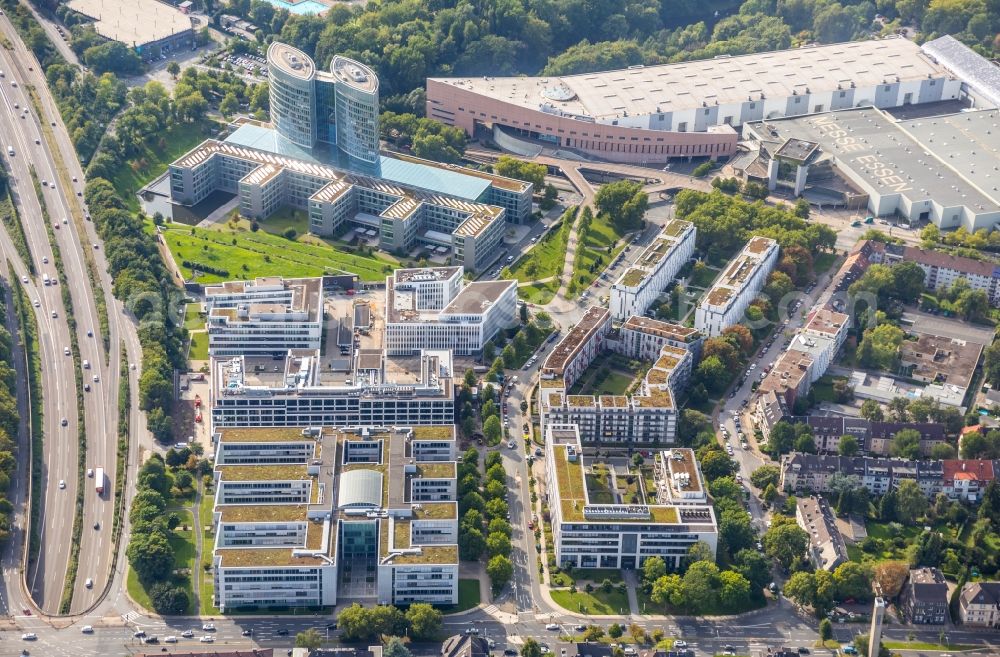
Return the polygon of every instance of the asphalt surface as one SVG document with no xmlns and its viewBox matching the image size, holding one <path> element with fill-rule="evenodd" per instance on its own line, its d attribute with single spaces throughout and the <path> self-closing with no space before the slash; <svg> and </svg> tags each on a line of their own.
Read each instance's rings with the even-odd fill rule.
<svg viewBox="0 0 1000 657">
<path fill-rule="evenodd" d="M 117 409 L 120 345 L 124 339 L 131 361 L 138 364 L 139 344 L 131 322 L 122 319 L 121 307 L 114 300 L 100 242 L 92 223 L 85 221 L 82 196 L 85 177 L 39 67 L 5 17 L 0 18 L 0 28 L 14 47 L 0 53 L 0 66 L 6 77 L 0 80 L 0 94 L 7 110 L 0 122 L 0 146 L 14 148 L 15 155 L 6 157 L 12 172 L 12 184 L 39 275 L 28 287 L 29 297 L 40 301 L 37 313 L 40 326 L 45 423 L 45 490 L 41 555 L 35 569 L 28 574 L 28 586 L 39 609 L 46 613 L 57 612 L 62 595 L 72 536 L 77 486 L 85 485 L 79 569 L 70 610 L 76 611 L 90 607 L 103 596 L 111 570 L 112 552 L 111 535 L 117 442 Z M 33 166 L 39 179 L 52 183 L 42 189 L 62 256 L 73 305 L 81 361 L 89 360 L 90 370 L 63 352 L 71 344 L 59 285 L 43 286 L 40 275 L 57 276 L 50 246 L 28 168 Z M 81 368 L 83 379 L 92 389 L 84 394 L 88 469 L 105 468 L 105 494 L 98 496 L 94 479 L 78 480 L 78 455 L 75 368 Z M 109 309 L 111 354 L 104 353 L 97 310 L 84 257 L 84 249 L 92 251 Z M 5 581 L 13 614 L 32 607 L 11 581 Z M 41 127 L 45 124 L 52 133 L 64 170 L 60 172 Z M 44 116 L 36 116 L 25 85 L 32 85 L 38 96 Z M 145 427 L 134 401 L 131 415 L 132 427 Z M 138 369 L 129 373 L 136 391 Z M 85 579 L 92 578 L 93 587 L 85 587 Z M 59 480 L 65 480 L 65 489 L 59 489 Z M 64 416 L 68 426 L 60 426 Z"/>
</svg>

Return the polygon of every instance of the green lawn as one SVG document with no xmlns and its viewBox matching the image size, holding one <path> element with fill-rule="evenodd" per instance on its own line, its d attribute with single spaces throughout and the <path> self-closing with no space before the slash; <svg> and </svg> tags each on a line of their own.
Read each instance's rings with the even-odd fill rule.
<svg viewBox="0 0 1000 657">
<path fill-rule="evenodd" d="M 880 644 L 890 650 L 933 651 L 963 651 L 975 649 L 975 646 L 958 644 L 942 644 L 916 641 L 910 642 L 891 641 L 883 640 Z"/>
<path fill-rule="evenodd" d="M 687 285 L 706 289 L 711 285 L 720 272 L 719 270 L 711 267 L 706 266 L 701 268 L 696 267 L 692 270 L 692 274 Z"/>
<path fill-rule="evenodd" d="M 184 325 L 189 331 L 203 329 L 205 326 L 205 319 L 200 312 L 202 304 L 194 303 L 192 304 L 188 304 L 185 308 L 185 316 Z"/>
<path fill-rule="evenodd" d="M 138 209 L 139 205 L 135 194 L 142 186 L 167 170 L 168 165 L 201 142 L 217 133 L 220 126 L 215 122 L 207 119 L 194 123 L 179 123 L 166 130 L 154 144 L 143 149 L 142 153 L 121 165 L 110 181 L 131 209 Z"/>
<path fill-rule="evenodd" d="M 624 613 L 628 613 L 629 607 L 626 594 L 621 592 L 616 587 L 609 593 L 604 593 L 597 588 L 591 593 L 580 590 L 573 594 L 568 590 L 552 590 L 552 598 L 558 605 L 570 611 L 592 615 L 616 615 Z"/>
<path fill-rule="evenodd" d="M 574 384 L 570 394 L 615 395 L 624 395 L 634 380 L 634 373 L 598 367 L 591 367 L 578 382 Z"/>
<path fill-rule="evenodd" d="M 606 215 L 598 215 L 593 220 L 582 241 L 578 242 L 575 256 L 573 277 L 580 291 L 586 289 L 618 254 L 626 245 Z"/>
<path fill-rule="evenodd" d="M 884 549 L 876 554 L 866 552 L 855 546 L 848 546 L 848 553 L 850 558 L 855 561 L 906 560 L 905 547 L 897 547 L 893 542 L 900 542 L 904 545 L 910 545 L 923 530 L 923 524 L 915 525 L 903 525 L 897 536 L 893 536 L 888 523 L 869 520 L 866 524 L 866 529 L 869 537 L 882 540 Z M 959 537 L 960 530 L 949 526 L 944 522 L 933 524 L 931 529 L 942 533 L 946 541 Z"/>
<path fill-rule="evenodd" d="M 239 278 L 248 279 L 260 276 L 281 276 L 288 278 L 317 276 L 327 273 L 348 272 L 358 274 L 362 280 L 370 281 L 381 280 L 399 265 L 399 261 L 383 254 L 372 256 L 356 255 L 344 247 L 332 246 L 313 236 L 300 234 L 295 240 L 289 240 L 264 230 L 252 231 L 247 221 L 218 224 L 209 228 L 201 228 L 171 224 L 162 227 L 163 238 L 184 276 L 189 279 L 192 274 L 191 266 L 183 265 L 184 261 L 228 272 L 228 275 L 199 273 L 197 281 L 204 284 Z"/>
<path fill-rule="evenodd" d="M 176 569 L 188 569 L 193 572 L 196 550 L 193 529 L 185 530 L 178 528 L 167 538 L 174 552 Z M 130 597 L 138 604 L 146 609 L 152 609 L 152 604 L 148 595 L 139 579 L 135 570 L 130 567 L 127 576 L 127 590 Z M 187 591 L 191 604 L 187 613 L 193 613 L 193 587 L 192 578 L 180 576 L 176 580 Z M 181 526 L 192 525 L 193 517 L 189 510 L 171 510 L 181 516 Z"/>
<path fill-rule="evenodd" d="M 190 343 L 189 360 L 198 361 L 203 361 L 208 360 L 208 335 L 206 331 L 203 330 L 199 331 L 192 331 L 190 334 Z"/>
<path fill-rule="evenodd" d="M 834 383 L 837 379 L 846 380 L 844 377 L 834 377 L 830 375 L 825 375 L 813 385 L 814 396 L 817 402 L 835 402 Z"/>
<path fill-rule="evenodd" d="M 441 610 L 445 613 L 456 613 L 477 607 L 480 603 L 480 583 L 478 579 L 460 579 L 458 585 L 458 605 L 446 607 Z"/>
<path fill-rule="evenodd" d="M 201 582 L 199 594 L 200 598 L 200 615 L 217 615 L 221 613 L 212 603 L 214 592 L 213 572 L 205 570 L 205 565 L 212 565 L 212 554 L 214 546 L 214 535 L 211 529 L 204 529 L 211 526 L 214 509 L 214 488 L 210 490 L 204 490 L 199 507 L 199 517 L 201 526 L 196 529 L 203 532 L 202 543 L 202 561 L 199 566 Z"/>
<path fill-rule="evenodd" d="M 814 272 L 816 275 L 820 275 L 829 270 L 836 261 L 838 256 L 834 253 L 821 252 L 814 257 L 813 264 Z"/>
<path fill-rule="evenodd" d="M 566 258 L 566 253 L 571 224 L 566 220 L 572 216 L 571 211 L 566 211 L 559 225 L 546 233 L 538 243 L 509 267 L 504 269 L 502 277 L 506 279 L 514 279 L 521 283 L 530 285 L 519 286 L 519 295 L 530 302 L 544 304 L 552 299 L 559 286 L 559 281 Z M 539 284 L 531 284 L 537 281 L 554 277 L 554 280 Z"/>
</svg>

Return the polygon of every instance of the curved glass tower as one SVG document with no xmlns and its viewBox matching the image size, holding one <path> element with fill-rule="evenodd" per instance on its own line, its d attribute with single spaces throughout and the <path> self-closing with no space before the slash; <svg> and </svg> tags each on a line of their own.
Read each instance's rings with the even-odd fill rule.
<svg viewBox="0 0 1000 657">
<path fill-rule="evenodd" d="M 315 92 L 316 68 L 313 60 L 304 53 L 283 43 L 275 42 L 268 48 L 267 55 L 269 79 L 270 113 L 272 122 L 277 132 L 295 144 L 310 149 L 315 145 L 317 137 Z"/>
<path fill-rule="evenodd" d="M 273 42 L 267 53 L 270 83 L 271 120 L 277 132 L 296 145 L 310 149 L 321 143 L 335 145 L 341 154 L 352 160 L 367 164 L 376 164 L 379 156 L 379 115 L 378 78 L 369 67 L 348 58 L 336 56 L 332 60 L 329 72 L 317 69 L 313 60 L 301 51 L 280 42 Z"/>
</svg>

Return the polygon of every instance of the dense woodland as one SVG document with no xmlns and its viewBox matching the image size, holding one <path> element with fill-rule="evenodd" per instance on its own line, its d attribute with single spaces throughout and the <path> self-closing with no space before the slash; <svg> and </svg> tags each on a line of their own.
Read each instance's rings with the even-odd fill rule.
<svg viewBox="0 0 1000 657">
<path fill-rule="evenodd" d="M 359 5 L 337 5 L 323 17 L 293 16 L 260 0 L 233 0 L 224 11 L 244 16 L 260 28 L 259 41 L 273 36 L 301 48 L 322 62 L 339 53 L 364 61 L 377 69 L 389 110 L 422 111 L 422 90 L 427 76 L 456 75 L 570 74 L 640 64 L 654 64 L 786 48 L 810 42 L 831 43 L 893 32 L 905 25 L 918 28 L 921 41 L 949 32 L 988 56 L 1000 48 L 1000 0 L 746 0 L 707 0 L 382 0 Z M 216 3 L 206 0 L 217 14 Z"/>
</svg>

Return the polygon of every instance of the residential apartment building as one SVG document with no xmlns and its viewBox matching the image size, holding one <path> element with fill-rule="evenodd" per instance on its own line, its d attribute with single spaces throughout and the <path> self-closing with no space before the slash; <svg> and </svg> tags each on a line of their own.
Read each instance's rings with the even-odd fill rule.
<svg viewBox="0 0 1000 657">
<path fill-rule="evenodd" d="M 959 599 L 959 616 L 963 625 L 981 627 L 996 628 L 1000 627 L 1000 582 L 969 582 L 964 585 L 961 591 Z"/>
<path fill-rule="evenodd" d="M 608 310 L 598 306 L 592 306 L 585 313 L 581 319 L 562 339 L 545 359 L 539 375 L 543 381 L 559 380 L 561 387 L 571 388 L 578 378 L 604 349 L 604 343 L 611 328 L 611 316 Z"/>
<path fill-rule="evenodd" d="M 668 222 L 659 234 L 636 261 L 611 287 L 609 308 L 615 320 L 624 320 L 630 317 L 644 315 L 681 269 L 694 256 L 696 229 L 692 223 L 676 219 Z"/>
<path fill-rule="evenodd" d="M 231 281 L 215 286 L 207 286 L 205 290 L 209 355 L 215 357 L 242 355 L 265 356 L 281 355 L 292 349 L 316 350 L 320 348 L 323 319 L 323 294 L 321 278 L 285 279 L 275 277 L 263 277 L 248 281 Z"/>
<path fill-rule="evenodd" d="M 796 498 L 796 522 L 809 536 L 808 556 L 816 569 L 832 571 L 849 559 L 844 539 L 836 524 L 834 515 L 826 500 L 821 497 L 811 496 Z"/>
<path fill-rule="evenodd" d="M 827 306 L 820 306 L 810 312 L 803 327 L 796 333 L 787 349 L 776 361 L 772 369 L 762 381 L 757 391 L 759 397 L 771 393 L 780 396 L 788 407 L 792 407 L 797 399 L 806 395 L 812 384 L 823 376 L 846 339 L 850 326 L 850 317 Z"/>
<path fill-rule="evenodd" d="M 270 358 L 243 356 L 212 360 L 211 404 L 213 428 L 233 427 L 380 426 L 449 425 L 454 423 L 454 374 L 450 352 L 429 350 L 412 357 L 389 357 L 379 349 L 358 349 L 343 370 L 334 367 L 334 361 L 321 362 L 320 353 L 313 351 L 291 351 L 282 362 Z"/>
<path fill-rule="evenodd" d="M 704 338 L 698 330 L 681 325 L 635 315 L 627 318 L 618 330 L 617 338 L 612 338 L 612 350 L 625 354 L 630 358 L 649 361 L 657 359 L 664 345 L 691 351 L 695 361 L 699 359 Z"/>
<path fill-rule="evenodd" d="M 857 441 L 859 453 L 874 456 L 889 456 L 892 438 L 900 431 L 907 429 L 917 431 L 920 435 L 920 451 L 923 456 L 929 456 L 933 447 L 945 441 L 946 435 L 944 425 L 927 422 L 875 422 L 860 418 L 841 416 L 813 415 L 809 416 L 794 416 L 787 412 L 787 406 L 782 406 L 786 413 L 772 420 L 762 423 L 758 420 L 757 424 L 766 439 L 770 433 L 770 429 L 776 421 L 783 420 L 787 422 L 807 424 L 810 428 L 817 451 L 824 454 L 839 454 L 840 443 L 843 436 L 853 436 Z M 759 418 L 761 401 L 766 398 L 760 397 L 755 419 Z"/>
<path fill-rule="evenodd" d="M 598 480 L 583 450 L 580 433 L 574 425 L 548 425 L 546 429 L 547 495 L 556 559 L 562 565 L 591 568 L 639 568 L 647 557 L 656 556 L 662 557 L 670 569 L 678 569 L 689 547 L 698 540 L 706 543 L 714 553 L 717 547 L 717 525 L 712 506 L 699 498 L 704 488 L 693 451 L 685 449 L 660 452 L 657 456 L 657 473 L 671 472 L 677 476 L 668 482 L 658 482 L 657 489 L 674 491 L 675 503 L 662 503 L 655 492 L 646 490 L 642 475 L 636 474 L 638 485 L 634 492 L 623 493 L 618 487 L 591 490 Z M 662 464 L 663 458 L 676 460 L 673 466 Z M 611 503 L 593 501 L 596 496 Z M 689 492 L 693 498 L 683 500 Z"/>
<path fill-rule="evenodd" d="M 244 607 L 295 606 L 333 606 L 339 597 L 383 604 L 456 603 L 458 578 L 456 476 L 454 428 L 450 426 L 330 429 L 223 429 L 216 434 L 217 462 L 227 461 L 232 454 L 241 454 L 242 463 L 216 466 L 217 488 L 214 519 L 216 538 L 214 553 L 215 604 L 223 611 Z M 289 462 L 289 448 L 296 453 L 305 439 L 312 442 L 313 452 L 297 463 Z"/>
<path fill-rule="evenodd" d="M 389 355 L 411 354 L 424 349 L 449 349 L 456 355 L 473 355 L 481 352 L 484 345 L 500 331 L 515 326 L 518 322 L 517 311 L 517 282 L 513 280 L 480 281 L 464 284 L 462 267 L 407 269 L 396 270 L 386 281 L 384 345 Z"/>
<path fill-rule="evenodd" d="M 930 499 L 943 492 L 953 499 L 975 503 L 981 501 L 985 488 L 995 477 L 996 464 L 991 461 L 953 459 L 925 461 L 857 456 L 851 457 L 792 453 L 782 457 L 780 487 L 796 494 L 807 492 L 822 494 L 831 492 L 830 482 L 836 476 L 853 477 L 874 496 L 881 496 L 907 479 L 914 480 L 922 492 Z"/>
<path fill-rule="evenodd" d="M 594 306 L 556 347 L 545 362 L 540 387 L 542 424 L 572 424 L 577 426 L 584 442 L 616 442 L 670 444 L 675 439 L 679 410 L 676 403 L 677 396 L 687 387 L 702 340 L 697 330 L 639 317 L 631 317 L 618 329 L 609 331 L 610 317 L 607 310 Z M 635 393 L 630 395 L 592 395 L 570 394 L 571 387 L 590 364 L 604 352 L 619 353 L 630 359 L 654 361 Z M 560 372 L 571 376 L 557 376 Z"/>
<path fill-rule="evenodd" d="M 890 264 L 904 261 L 915 262 L 925 271 L 924 286 L 931 290 L 949 289 L 958 279 L 965 279 L 972 289 L 986 292 L 993 306 L 1000 306 L 1000 268 L 991 262 L 953 255 L 937 251 L 902 245 L 876 243 L 871 244 L 872 253 L 868 258 L 873 262 Z"/>
<path fill-rule="evenodd" d="M 948 620 L 948 586 L 942 573 L 936 568 L 926 568 L 910 569 L 909 578 L 904 587 L 900 597 L 901 602 L 900 606 L 907 621 L 913 624 L 945 624 Z"/>
<path fill-rule="evenodd" d="M 721 276 L 703 298 L 696 310 L 694 326 L 708 337 L 720 336 L 724 329 L 740 322 L 746 309 L 765 285 L 768 277 L 777 262 L 779 251 L 778 243 L 772 239 L 758 236 L 752 238 L 736 257 L 729 263 Z"/>
</svg>

